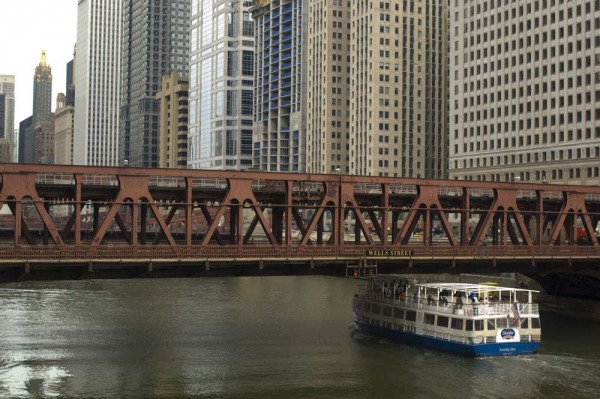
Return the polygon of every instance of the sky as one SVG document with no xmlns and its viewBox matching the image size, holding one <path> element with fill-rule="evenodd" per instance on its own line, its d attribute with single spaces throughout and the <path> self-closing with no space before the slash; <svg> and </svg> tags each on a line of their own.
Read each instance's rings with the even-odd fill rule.
<svg viewBox="0 0 600 399">
<path fill-rule="evenodd" d="M 66 78 L 66 64 L 73 59 L 73 52 L 76 41 L 77 9 L 78 0 L 0 0 L 0 15 L 2 16 L 0 26 L 0 75 L 15 75 L 15 128 L 18 128 L 18 123 L 32 114 L 33 96 L 33 79 L 35 71 L 35 67 L 39 64 L 42 50 L 46 51 L 46 63 L 51 66 L 53 79 L 52 90 L 52 112 L 55 112 L 55 100 L 58 93 L 65 92 Z"/>
</svg>

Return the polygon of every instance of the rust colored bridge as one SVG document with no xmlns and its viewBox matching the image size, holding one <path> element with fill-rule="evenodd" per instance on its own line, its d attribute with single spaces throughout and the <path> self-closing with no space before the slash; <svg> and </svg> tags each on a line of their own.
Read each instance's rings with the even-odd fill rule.
<svg viewBox="0 0 600 399">
<path fill-rule="evenodd" d="M 0 275 L 7 279 L 37 274 L 53 278 L 96 275 L 172 275 L 207 274 L 227 270 L 232 274 L 330 272 L 343 274 L 349 265 L 361 270 L 376 263 L 380 272 L 484 271 L 491 272 L 518 271 L 532 273 L 598 271 L 600 247 L 595 230 L 600 218 L 600 187 L 539 184 L 407 179 L 359 176 L 192 170 L 155 169 L 9 164 L 0 164 L 1 187 L 0 192 Z"/>
</svg>

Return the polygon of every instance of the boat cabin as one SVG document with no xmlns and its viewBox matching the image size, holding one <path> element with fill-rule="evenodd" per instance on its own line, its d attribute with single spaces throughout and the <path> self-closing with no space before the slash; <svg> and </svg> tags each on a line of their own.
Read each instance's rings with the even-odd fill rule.
<svg viewBox="0 0 600 399">
<path fill-rule="evenodd" d="M 538 305 L 533 303 L 533 295 L 539 291 L 483 284 L 445 283 L 428 283 L 410 284 L 409 281 L 398 276 L 384 276 L 372 279 L 369 286 L 363 286 L 355 296 L 354 313 L 363 318 L 366 323 L 397 331 L 406 332 L 434 338 L 469 344 L 503 342 L 541 341 L 541 330 Z"/>
</svg>

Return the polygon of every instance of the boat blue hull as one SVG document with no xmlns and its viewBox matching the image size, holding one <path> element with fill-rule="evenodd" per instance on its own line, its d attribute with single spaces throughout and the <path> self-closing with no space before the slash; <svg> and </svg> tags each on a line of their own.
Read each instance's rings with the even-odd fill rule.
<svg viewBox="0 0 600 399">
<path fill-rule="evenodd" d="M 417 335 L 413 333 L 403 332 L 365 324 L 355 319 L 355 322 L 360 329 L 368 333 L 389 338 L 438 350 L 474 357 L 500 356 L 529 354 L 537 351 L 540 346 L 541 342 L 515 342 L 499 343 L 473 344 L 469 345 L 435 338 L 426 336 Z"/>
</svg>

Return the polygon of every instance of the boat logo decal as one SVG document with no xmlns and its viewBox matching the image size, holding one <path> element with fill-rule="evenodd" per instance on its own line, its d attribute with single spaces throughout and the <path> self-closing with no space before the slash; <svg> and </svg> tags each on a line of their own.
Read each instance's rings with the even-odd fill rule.
<svg viewBox="0 0 600 399">
<path fill-rule="evenodd" d="M 507 340 L 511 340 L 515 338 L 516 333 L 514 329 L 504 329 L 500 332 L 501 338 Z"/>
</svg>

